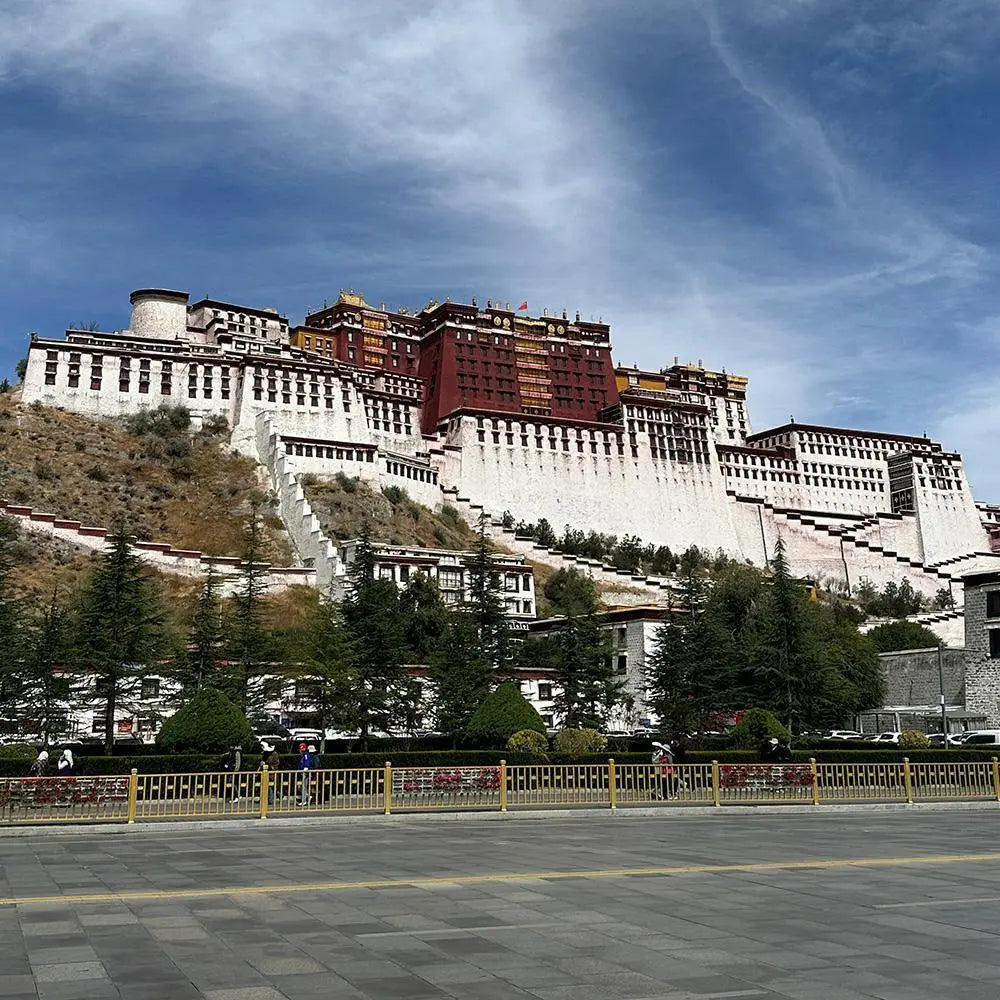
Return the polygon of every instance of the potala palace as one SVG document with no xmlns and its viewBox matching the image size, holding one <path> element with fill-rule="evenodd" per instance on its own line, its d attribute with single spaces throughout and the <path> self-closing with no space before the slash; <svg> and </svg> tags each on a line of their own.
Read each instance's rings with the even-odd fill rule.
<svg viewBox="0 0 1000 1000">
<path fill-rule="evenodd" d="M 793 423 L 752 433 L 746 377 L 677 362 L 656 372 L 614 366 L 609 325 L 558 315 L 536 316 L 489 301 L 484 305 L 433 301 L 418 312 L 376 308 L 349 291 L 293 328 L 277 311 L 205 299 L 192 303 L 184 292 L 144 288 L 132 293 L 130 329 L 108 333 L 68 330 L 62 339 L 34 338 L 30 349 L 22 399 L 95 416 L 115 416 L 167 402 L 187 406 L 195 420 L 223 415 L 232 430 L 232 446 L 265 466 L 300 558 L 321 586 L 342 573 L 341 553 L 321 532 L 297 481 L 300 474 L 361 476 L 378 484 L 403 486 L 414 499 L 436 508 L 447 502 L 469 516 L 510 512 L 514 519 L 638 537 L 680 551 L 691 543 L 763 565 L 781 536 L 795 573 L 852 588 L 864 577 L 877 584 L 905 578 L 928 596 L 959 581 L 963 574 L 1000 567 L 992 548 L 1000 534 L 1000 507 L 975 502 L 959 455 L 924 437 Z M 508 548 L 520 544 L 508 530 Z"/>
</svg>

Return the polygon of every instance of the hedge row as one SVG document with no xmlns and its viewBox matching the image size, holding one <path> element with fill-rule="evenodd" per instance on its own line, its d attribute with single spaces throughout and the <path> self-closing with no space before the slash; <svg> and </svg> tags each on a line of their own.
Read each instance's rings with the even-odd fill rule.
<svg viewBox="0 0 1000 1000">
<path fill-rule="evenodd" d="M 503 759 L 510 764 L 537 764 L 545 762 L 532 756 L 499 751 L 410 751 L 390 754 L 376 753 L 325 754 L 322 758 L 323 767 L 341 769 L 382 767 L 388 758 L 396 767 L 444 767 L 497 765 Z M 793 751 L 794 762 L 808 762 L 811 756 L 821 763 L 900 763 L 905 756 L 913 763 L 970 762 L 990 761 L 993 756 L 1000 756 L 1000 750 L 938 749 L 904 751 L 883 749 L 875 751 L 855 750 Z M 127 774 L 134 767 L 141 773 L 196 773 L 220 769 L 220 756 L 188 754 L 122 757 L 86 757 L 77 759 L 76 773 L 83 775 Z M 550 753 L 546 759 L 553 764 L 605 764 L 611 755 L 618 765 L 651 763 L 648 753 L 605 753 L 577 755 Z M 693 751 L 686 754 L 683 762 L 692 763 L 759 763 L 759 755 L 753 751 Z M 0 759 L 0 777 L 14 777 L 26 774 L 31 761 Z M 298 762 L 298 754 L 281 755 L 282 769 L 295 770 Z M 245 770 L 256 770 L 259 757 L 251 754 L 245 757 Z"/>
</svg>

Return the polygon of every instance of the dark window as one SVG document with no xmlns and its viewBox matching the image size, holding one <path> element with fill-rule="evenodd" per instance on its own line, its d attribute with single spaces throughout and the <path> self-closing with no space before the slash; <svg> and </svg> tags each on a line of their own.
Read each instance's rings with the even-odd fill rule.
<svg viewBox="0 0 1000 1000">
<path fill-rule="evenodd" d="M 552 685 L 547 683 L 540 683 L 538 689 L 538 696 L 540 700 L 551 700 L 552 696 Z"/>
<path fill-rule="evenodd" d="M 989 643 L 989 658 L 1000 658 L 1000 629 L 988 629 Z"/>
<path fill-rule="evenodd" d="M 1000 590 L 988 591 L 986 595 L 986 613 L 988 618 L 1000 618 Z"/>
</svg>

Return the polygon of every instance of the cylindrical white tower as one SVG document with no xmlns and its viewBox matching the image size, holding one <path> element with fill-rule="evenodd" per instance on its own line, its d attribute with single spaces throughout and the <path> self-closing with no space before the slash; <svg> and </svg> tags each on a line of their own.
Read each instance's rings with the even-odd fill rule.
<svg viewBox="0 0 1000 1000">
<path fill-rule="evenodd" d="M 164 289 L 138 289 L 130 294 L 131 310 L 130 330 L 134 335 L 159 339 L 185 339 L 187 329 L 187 307 L 189 299 L 188 293 Z"/>
</svg>

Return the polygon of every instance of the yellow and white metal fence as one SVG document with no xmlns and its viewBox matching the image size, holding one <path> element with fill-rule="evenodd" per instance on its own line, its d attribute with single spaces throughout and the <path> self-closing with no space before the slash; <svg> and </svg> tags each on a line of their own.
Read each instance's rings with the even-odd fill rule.
<svg viewBox="0 0 1000 1000">
<path fill-rule="evenodd" d="M 1000 800 L 1000 766 L 997 761 L 914 763 L 905 758 L 897 763 L 848 763 L 730 764 L 718 762 L 676 765 L 617 763 L 612 759 L 603 764 L 533 764 L 438 767 L 383 767 L 297 771 L 219 772 L 176 774 L 138 774 L 65 778 L 0 778 L 0 825 L 70 822 L 136 822 L 181 819 L 267 818 L 293 815 L 448 810 L 507 810 L 562 807 L 618 808 L 753 805 L 773 803 L 803 804 L 969 800 Z"/>
</svg>

